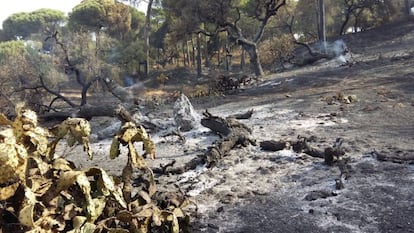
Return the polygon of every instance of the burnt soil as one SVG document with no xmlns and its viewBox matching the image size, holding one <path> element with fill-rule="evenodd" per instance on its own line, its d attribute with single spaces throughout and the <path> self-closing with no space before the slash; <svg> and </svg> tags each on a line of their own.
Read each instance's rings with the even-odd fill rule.
<svg viewBox="0 0 414 233">
<path fill-rule="evenodd" d="M 343 189 L 337 190 L 334 183 L 340 174 L 338 166 L 327 166 L 322 159 L 287 149 L 274 152 L 264 151 L 258 146 L 234 148 L 216 167 L 208 169 L 202 167 L 191 173 L 157 177 L 160 187 L 171 190 L 176 183 L 198 204 L 198 210 L 192 221 L 191 232 L 273 232 L 277 233 L 298 232 L 414 232 L 414 33 L 414 19 L 410 18 L 376 29 L 342 37 L 352 53 L 351 64 L 341 65 L 335 61 L 322 61 L 316 64 L 265 76 L 257 82 L 229 95 L 192 98 L 192 103 L 199 113 L 208 108 L 211 113 L 224 117 L 231 114 L 244 112 L 251 109 L 255 111 L 251 119 L 241 121 L 252 129 L 252 137 L 259 142 L 266 140 L 293 140 L 300 136 L 312 138 L 311 145 L 320 149 L 331 146 L 337 138 L 344 138 L 343 146 L 349 167 L 349 177 L 345 180 Z M 196 131 L 184 134 L 189 139 L 184 144 L 175 137 L 162 137 L 153 135 L 157 142 L 157 159 L 149 164 L 154 167 L 168 163 L 173 159 L 184 162 L 203 152 L 218 137 L 201 128 Z M 76 149 L 66 152 L 69 160 L 72 156 L 81 166 L 100 165 L 114 174 L 120 174 L 122 161 L 107 162 L 109 140 L 94 142 L 95 160 L 86 162 L 86 156 L 79 157 Z M 161 121 L 170 122 L 172 118 L 172 105 L 165 104 L 147 114 L 152 118 L 157 118 Z M 358 101 L 350 103 L 336 100 L 333 96 L 356 96 Z M 173 77 L 165 85 L 174 85 Z"/>
</svg>

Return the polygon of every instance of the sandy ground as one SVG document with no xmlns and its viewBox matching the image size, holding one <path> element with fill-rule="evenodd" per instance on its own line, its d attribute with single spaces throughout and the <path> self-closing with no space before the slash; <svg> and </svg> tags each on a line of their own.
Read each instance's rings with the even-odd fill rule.
<svg viewBox="0 0 414 233">
<path fill-rule="evenodd" d="M 250 120 L 240 120 L 252 129 L 252 137 L 259 142 L 266 140 L 295 139 L 299 136 L 313 137 L 312 146 L 322 149 L 332 145 L 338 137 L 344 139 L 344 148 L 351 167 L 350 177 L 345 181 L 345 188 L 340 190 L 335 189 L 335 181 L 340 175 L 338 167 L 325 165 L 323 160 L 288 150 L 273 152 L 262 151 L 258 145 L 233 149 L 217 167 L 209 169 L 202 167 L 180 175 L 162 176 L 157 178 L 159 185 L 167 189 L 177 183 L 198 206 L 198 211 L 193 220 L 193 232 L 354 232 L 414 232 L 414 161 L 378 161 L 378 155 L 400 158 L 413 156 L 414 151 L 414 25 L 412 19 L 403 23 L 392 25 L 379 31 L 367 32 L 343 38 L 353 54 L 353 66 L 342 66 L 335 61 L 326 61 L 315 65 L 266 76 L 255 85 L 246 87 L 236 94 L 223 97 L 207 97 L 191 100 L 199 114 L 207 107 L 212 114 L 224 117 L 228 115 L 254 109 L 254 114 Z M 184 134 L 187 140 L 183 143 L 173 136 L 162 137 L 163 132 L 152 135 L 157 144 L 157 160 L 148 162 L 153 168 L 174 160 L 185 162 L 201 153 L 218 138 L 201 126 Z M 119 174 L 125 161 L 122 157 L 113 161 L 108 160 L 110 139 L 93 143 L 95 157 L 93 161 L 87 161 L 87 156 L 79 152 L 79 148 L 65 150 L 66 158 L 74 160 L 81 166 L 99 165 L 113 174 Z M 151 113 L 150 117 L 167 126 L 174 125 L 171 106 L 166 105 Z M 356 96 L 359 101 L 349 104 L 330 100 L 339 93 Z M 97 119 L 93 124 L 95 130 L 114 123 L 112 119 Z"/>
</svg>

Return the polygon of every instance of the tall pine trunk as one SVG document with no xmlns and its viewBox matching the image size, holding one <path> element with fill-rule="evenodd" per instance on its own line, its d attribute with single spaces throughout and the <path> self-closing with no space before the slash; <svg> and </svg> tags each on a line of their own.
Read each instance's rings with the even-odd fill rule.
<svg viewBox="0 0 414 233">
<path fill-rule="evenodd" d="M 197 53 L 196 57 L 197 55 L 196 61 L 197 59 L 197 78 L 201 78 L 202 69 L 201 64 L 202 66 L 201 61 L 201 42 L 200 33 L 197 34 L 196 43 L 197 49 Z"/>
<path fill-rule="evenodd" d="M 240 69 L 241 71 L 244 70 L 245 64 L 245 51 L 242 45 L 241 47 L 241 56 L 240 65 Z"/>
<path fill-rule="evenodd" d="M 145 75 L 148 76 L 150 70 L 150 66 L 149 62 L 150 58 L 150 46 L 149 42 L 150 34 L 151 29 L 150 24 L 153 0 L 149 0 L 148 3 L 146 15 L 145 27 L 144 32 L 144 36 L 145 40 L 144 47 L 146 59 L 145 68 Z"/>
<path fill-rule="evenodd" d="M 208 44 L 207 35 L 204 35 L 204 55 L 205 63 L 205 67 L 209 67 L 210 66 L 209 53 L 208 48 Z"/>
<path fill-rule="evenodd" d="M 411 11 L 410 2 L 409 0 L 404 0 L 405 9 L 405 13 L 406 15 L 410 15 Z"/>
<path fill-rule="evenodd" d="M 319 28 L 318 33 L 319 39 L 322 43 L 323 47 L 323 52 L 325 52 L 326 48 L 326 31 L 325 14 L 325 7 L 324 0 L 319 0 Z"/>
</svg>

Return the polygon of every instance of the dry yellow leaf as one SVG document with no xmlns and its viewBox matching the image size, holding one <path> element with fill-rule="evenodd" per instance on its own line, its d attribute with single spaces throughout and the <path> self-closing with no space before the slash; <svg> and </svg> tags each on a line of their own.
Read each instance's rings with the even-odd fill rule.
<svg viewBox="0 0 414 233">
<path fill-rule="evenodd" d="M 77 181 L 77 177 L 84 172 L 80 171 L 67 171 L 63 173 L 62 173 L 57 182 L 56 188 L 53 190 L 56 196 L 60 191 L 65 190 L 66 190 L 73 184 Z"/>
<path fill-rule="evenodd" d="M 33 218 L 34 208 L 35 204 L 30 204 L 25 206 L 20 210 L 18 218 L 20 223 L 26 226 L 30 227 L 34 227 L 35 225 Z"/>
<path fill-rule="evenodd" d="M 128 123 L 130 123 L 129 121 L 127 124 L 122 127 L 125 129 L 121 136 L 120 140 L 126 143 L 132 141 L 132 140 L 136 134 L 137 133 L 136 128 L 134 125 Z"/>
<path fill-rule="evenodd" d="M 143 199 L 145 200 L 146 204 L 148 204 L 152 202 L 151 198 L 147 192 L 140 190 L 139 192 L 138 190 L 138 195 Z"/>
<path fill-rule="evenodd" d="M 14 183 L 5 187 L 1 187 L 0 190 L 0 201 L 2 201 L 6 200 L 14 195 L 16 191 L 20 184 L 17 182 L 15 183 Z"/>
<path fill-rule="evenodd" d="M 112 141 L 111 147 L 110 150 L 110 158 L 113 159 L 117 158 L 119 156 L 120 152 L 120 143 L 117 136 L 115 136 Z"/>
<path fill-rule="evenodd" d="M 93 223 L 86 222 L 81 228 L 80 233 L 94 233 L 96 228 L 96 225 L 92 224 Z"/>
<path fill-rule="evenodd" d="M 25 180 L 25 173 L 27 161 L 27 152 L 25 148 L 17 143 L 13 133 L 13 129 L 11 128 L 0 131 L 0 184 L 8 182 L 12 182 L 16 180 L 16 179 Z"/>
<path fill-rule="evenodd" d="M 0 113 L 0 125 L 12 125 L 13 122 L 8 119 L 4 114 Z"/>
<path fill-rule="evenodd" d="M 171 214 L 172 216 L 172 221 L 171 232 L 174 233 L 179 233 L 179 224 L 177 216 L 173 213 Z"/>
<path fill-rule="evenodd" d="M 52 184 L 52 180 L 39 175 L 37 176 L 32 176 L 27 179 L 30 180 L 31 185 L 30 189 L 35 193 L 40 196 L 44 194 L 49 190 L 53 183 Z"/>
<path fill-rule="evenodd" d="M 81 228 L 85 223 L 87 219 L 85 216 L 76 216 L 72 219 L 73 231 L 70 231 L 67 233 L 74 232 L 72 233 L 79 232 Z"/>
<path fill-rule="evenodd" d="M 52 166 L 53 169 L 61 171 L 71 171 L 72 169 L 72 164 L 65 159 L 61 158 L 58 158 L 54 160 Z"/>
<path fill-rule="evenodd" d="M 101 216 L 104 210 L 106 204 L 106 200 L 105 197 L 101 197 L 103 196 L 96 198 L 92 199 L 92 201 L 88 203 L 86 209 L 88 213 L 88 222 L 92 223 Z"/>
<path fill-rule="evenodd" d="M 54 154 L 57 143 L 67 135 L 68 145 L 73 146 L 75 142 L 83 144 L 84 150 L 88 155 L 91 160 L 93 157 L 93 153 L 90 144 L 89 138 L 91 131 L 90 125 L 88 121 L 84 119 L 80 118 L 69 118 L 64 121 L 51 129 L 51 133 L 57 138 L 51 143 L 49 150 L 49 156 Z"/>
<path fill-rule="evenodd" d="M 52 158 L 59 140 L 66 138 L 69 145 L 82 143 L 85 150 L 92 159 L 92 151 L 90 145 L 89 138 L 91 131 L 89 122 L 80 118 L 69 118 L 49 131 L 56 137 L 49 143 L 50 132 L 38 126 L 38 120 L 36 115 L 33 111 L 24 109 L 23 105 L 17 105 L 16 110 L 17 116 L 13 122 L 9 121 L 4 115 L 0 113 L 0 123 L 2 127 L 0 133 L 0 184 L 4 184 L 0 190 L 0 201 L 13 197 L 19 187 L 24 187 L 24 197 L 19 199 L 21 208 L 16 214 L 21 224 L 32 228 L 27 232 L 40 233 L 59 232 L 67 229 L 69 224 L 74 227 L 69 233 L 88 233 L 99 232 L 104 229 L 109 232 L 118 233 L 130 232 L 122 227 L 121 222 L 128 223 L 130 231 L 147 232 L 151 224 L 157 225 L 168 224 L 173 233 L 179 233 L 178 218 L 186 217 L 182 209 L 171 206 L 162 211 L 151 199 L 156 191 L 154 175 L 151 169 L 147 167 L 144 157 L 137 152 L 134 142 L 142 142 L 145 152 L 155 159 L 155 145 L 143 127 L 130 122 L 125 124 L 113 139 L 110 154 L 111 159 L 120 155 L 120 144 L 127 146 L 129 159 L 123 177 L 123 190 L 120 182 L 116 183 L 102 168 L 95 167 L 82 171 L 76 171 L 74 165 L 62 158 Z M 147 191 L 138 190 L 139 194 L 148 203 L 144 206 L 134 200 L 134 204 L 125 202 L 124 195 L 128 197 L 127 189 L 131 188 L 132 165 L 147 172 L 144 176 L 149 176 L 149 184 L 146 188 Z M 109 216 L 117 216 L 116 226 L 97 226 L 93 223 L 109 208 L 114 208 Z M 107 202 L 115 205 L 106 208 Z M 31 166 L 26 168 L 27 164 Z"/>
<path fill-rule="evenodd" d="M 41 175 L 42 175 L 46 174 L 49 170 L 50 168 L 50 164 L 45 162 L 46 161 L 43 161 L 40 157 L 34 156 L 30 156 L 32 157 L 28 157 L 36 163 L 37 167 L 39 170 Z"/>
<path fill-rule="evenodd" d="M 134 217 L 143 218 L 148 218 L 152 216 L 153 214 L 153 210 L 151 209 L 144 209 L 139 212 L 135 214 L 134 213 Z"/>
<path fill-rule="evenodd" d="M 86 176 L 91 176 L 95 177 L 97 185 L 97 191 L 100 191 L 104 196 L 108 196 L 112 194 L 113 196 L 116 200 L 123 208 L 127 208 L 127 205 L 124 199 L 123 200 L 122 192 L 118 186 L 117 188 L 112 178 L 106 172 L 106 171 L 98 167 L 92 167 L 85 171 Z"/>
<path fill-rule="evenodd" d="M 147 169 L 150 174 L 150 182 L 148 190 L 149 195 L 152 196 L 154 195 L 156 191 L 156 187 L 154 175 L 153 171 L 149 168 Z"/>
<path fill-rule="evenodd" d="M 128 142 L 128 146 L 129 154 L 131 158 L 133 166 L 139 169 L 144 169 L 148 166 L 147 165 L 143 156 L 139 155 L 135 148 L 133 144 L 133 142 Z"/>
<path fill-rule="evenodd" d="M 184 218 L 185 216 L 181 208 L 175 208 L 173 211 L 173 212 L 177 218 Z"/>
<path fill-rule="evenodd" d="M 165 220 L 163 218 L 161 212 L 158 208 L 153 208 L 152 220 L 156 226 L 161 226 L 163 221 Z"/>
</svg>

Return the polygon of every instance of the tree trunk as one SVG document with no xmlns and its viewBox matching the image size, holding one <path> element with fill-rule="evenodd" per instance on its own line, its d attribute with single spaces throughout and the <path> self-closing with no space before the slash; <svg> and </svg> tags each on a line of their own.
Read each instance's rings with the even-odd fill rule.
<svg viewBox="0 0 414 233">
<path fill-rule="evenodd" d="M 351 13 L 351 7 L 347 7 L 347 9 L 345 11 L 345 19 L 341 26 L 340 30 L 339 35 L 341 35 L 345 34 L 345 28 L 347 25 L 350 19 Z"/>
<path fill-rule="evenodd" d="M 204 45 L 204 55 L 205 63 L 205 67 L 209 67 L 210 66 L 209 53 L 208 48 L 208 44 L 207 35 L 204 36 L 205 41 L 203 42 L 205 42 Z"/>
<path fill-rule="evenodd" d="M 195 65 L 195 59 L 196 61 L 195 54 L 195 48 L 193 38 L 191 35 L 190 42 L 187 41 L 188 60 L 188 63 L 190 67 L 194 67 Z M 188 45 L 189 42 L 191 45 L 191 47 L 189 46 Z"/>
<path fill-rule="evenodd" d="M 163 128 L 155 124 L 150 121 L 144 120 L 137 120 L 133 118 L 131 111 L 136 111 L 133 106 L 126 106 L 122 104 L 115 104 L 96 105 L 92 105 L 88 104 L 84 105 L 79 108 L 74 108 L 71 110 L 63 112 L 50 112 L 39 115 L 39 118 L 41 122 L 49 124 L 63 121 L 70 117 L 76 117 L 84 118 L 88 121 L 94 117 L 106 116 L 107 117 L 116 117 L 123 122 L 133 122 L 138 125 L 142 125 L 148 132 L 154 132 Z M 105 139 L 108 135 L 104 135 Z"/>
<path fill-rule="evenodd" d="M 202 71 L 201 62 L 201 41 L 200 34 L 197 34 L 196 42 L 197 50 L 197 78 L 201 78 Z"/>
<path fill-rule="evenodd" d="M 97 106 L 86 104 L 78 108 L 73 108 L 73 110 L 71 110 L 63 112 L 52 112 L 46 113 L 39 115 L 39 119 L 43 122 L 60 121 L 62 121 L 69 117 L 79 117 L 84 118 L 89 120 L 90 119 L 94 117 L 103 116 L 114 117 L 116 114 L 116 109 L 120 107 L 117 105 L 101 105 Z"/>
<path fill-rule="evenodd" d="M 359 24 L 360 15 L 363 13 L 364 9 L 362 8 L 360 8 L 358 9 L 353 12 L 355 21 L 354 22 L 354 31 L 357 32 L 362 30 L 363 29 L 359 29 L 360 23 Z"/>
<path fill-rule="evenodd" d="M 241 47 L 241 56 L 240 65 L 240 69 L 241 71 L 244 70 L 245 64 L 245 51 L 243 47 Z"/>
<path fill-rule="evenodd" d="M 149 42 L 151 26 L 150 24 L 153 0 L 149 0 L 148 3 L 146 15 L 145 27 L 144 32 L 145 43 L 144 44 L 144 49 L 146 58 L 145 69 L 145 75 L 148 76 L 150 70 L 149 65 L 150 67 L 150 61 L 149 63 L 150 57 L 150 46 Z"/>
<path fill-rule="evenodd" d="M 410 3 L 409 0 L 404 0 L 405 9 L 404 7 L 405 11 L 405 13 L 406 15 L 410 15 L 411 11 Z"/>
<path fill-rule="evenodd" d="M 263 19 L 261 25 L 256 35 L 254 40 L 249 40 L 245 38 L 242 34 L 242 30 L 237 25 L 233 24 L 229 24 L 229 29 L 227 30 L 228 34 L 232 39 L 236 41 L 246 50 L 249 55 L 251 68 L 255 75 L 256 76 L 263 76 L 264 72 L 260 61 L 257 46 L 257 44 L 260 40 L 261 39 L 264 32 L 264 29 L 267 23 L 268 18 L 264 20 Z"/>
<path fill-rule="evenodd" d="M 183 60 L 183 66 L 186 67 L 187 65 L 187 59 L 189 55 L 188 48 L 188 42 L 186 41 L 187 42 L 183 42 L 182 46 Z"/>
<path fill-rule="evenodd" d="M 326 48 L 326 31 L 325 14 L 325 7 L 324 0 L 319 0 L 319 29 L 318 33 L 319 39 L 323 44 L 323 52 L 325 52 Z"/>
<path fill-rule="evenodd" d="M 220 54 L 221 49 L 219 48 L 217 51 L 217 67 L 220 67 L 221 61 L 221 52 Z"/>
<path fill-rule="evenodd" d="M 212 115 L 207 111 L 204 114 L 205 117 L 201 120 L 201 124 L 205 127 L 210 129 L 223 137 L 219 142 L 209 148 L 204 155 L 204 161 L 208 167 L 215 166 L 227 153 L 238 145 L 246 146 L 250 144 L 256 145 L 256 143 L 251 137 L 251 129 L 233 118 L 229 118 L 223 119 L 223 118 Z"/>
<path fill-rule="evenodd" d="M 258 53 L 257 46 L 255 43 L 247 44 L 248 43 L 243 43 L 242 45 L 249 55 L 250 59 L 250 64 L 255 75 L 258 76 L 263 76 L 264 74 L 264 73 L 259 57 Z"/>
<path fill-rule="evenodd" d="M 181 167 L 170 167 L 166 170 L 166 166 L 156 169 L 158 168 L 153 169 L 154 173 L 171 174 L 180 174 L 187 171 L 196 169 L 198 165 L 204 164 L 208 167 L 213 167 L 220 163 L 220 160 L 224 157 L 233 149 L 238 146 L 256 145 L 256 141 L 251 138 L 251 129 L 233 118 L 225 118 L 227 119 L 212 115 L 206 110 L 204 117 L 200 123 L 222 137 L 220 141 L 215 143 L 207 149 L 207 151 L 202 155 L 196 157 L 185 164 Z"/>
</svg>

